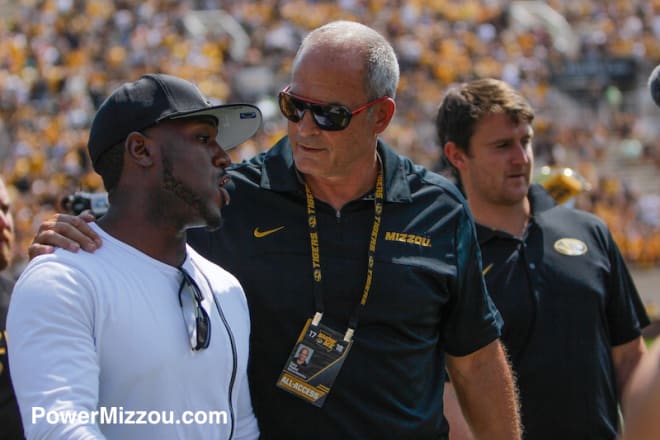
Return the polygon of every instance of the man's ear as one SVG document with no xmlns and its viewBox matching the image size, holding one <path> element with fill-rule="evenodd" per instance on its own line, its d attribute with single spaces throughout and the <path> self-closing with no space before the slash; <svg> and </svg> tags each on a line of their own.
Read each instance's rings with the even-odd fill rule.
<svg viewBox="0 0 660 440">
<path fill-rule="evenodd" d="M 382 102 L 378 104 L 374 112 L 373 116 L 375 120 L 375 133 L 378 134 L 382 133 L 389 125 L 394 115 L 396 107 L 395 101 L 392 98 L 388 98 Z"/>
<path fill-rule="evenodd" d="M 148 138 L 142 133 L 136 131 L 130 133 L 127 137 L 125 143 L 125 149 L 128 156 L 136 165 L 143 167 L 149 167 L 153 165 L 154 161 L 155 146 L 154 143 L 148 141 Z"/>
<path fill-rule="evenodd" d="M 466 153 L 453 142 L 450 141 L 445 144 L 443 149 L 445 157 L 457 170 L 462 171 L 465 166 L 466 157 Z"/>
</svg>

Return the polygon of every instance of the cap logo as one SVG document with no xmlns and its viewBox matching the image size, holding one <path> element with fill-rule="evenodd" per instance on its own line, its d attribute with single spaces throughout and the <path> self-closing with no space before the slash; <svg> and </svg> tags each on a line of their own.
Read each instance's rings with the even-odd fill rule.
<svg viewBox="0 0 660 440">
<path fill-rule="evenodd" d="M 254 119 L 257 117 L 256 112 L 241 112 L 240 115 L 240 119 Z"/>
<path fill-rule="evenodd" d="M 555 242 L 553 247 L 558 253 L 569 256 L 577 256 L 585 254 L 589 250 L 586 244 L 580 240 L 572 238 L 561 238 Z"/>
</svg>

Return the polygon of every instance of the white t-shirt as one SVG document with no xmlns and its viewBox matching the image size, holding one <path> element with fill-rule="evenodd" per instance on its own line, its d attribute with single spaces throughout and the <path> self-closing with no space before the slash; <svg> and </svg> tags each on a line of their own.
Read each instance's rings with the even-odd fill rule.
<svg viewBox="0 0 660 440">
<path fill-rule="evenodd" d="M 251 404 L 246 373 L 250 326 L 247 304 L 243 290 L 235 277 L 202 257 L 189 247 L 183 268 L 193 277 L 204 296 L 203 305 L 211 319 L 211 338 L 209 348 L 198 351 L 192 351 L 178 296 L 182 275 L 178 269 L 156 260 L 107 234 L 96 225 L 91 225 L 105 243 L 93 255 L 85 252 L 71 253 L 60 249 L 51 254 L 35 258 L 26 268 L 15 286 L 7 320 L 11 374 L 28 438 L 87 439 L 92 438 L 129 439 L 228 439 L 232 430 L 235 438 L 257 438 L 258 430 Z"/>
</svg>

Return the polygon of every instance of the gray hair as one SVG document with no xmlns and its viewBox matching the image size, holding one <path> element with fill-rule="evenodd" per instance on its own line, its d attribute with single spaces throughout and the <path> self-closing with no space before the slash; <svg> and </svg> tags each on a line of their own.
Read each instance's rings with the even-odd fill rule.
<svg viewBox="0 0 660 440">
<path fill-rule="evenodd" d="M 370 99 L 375 99 L 384 96 L 395 98 L 400 75 L 398 61 L 394 50 L 388 41 L 379 33 L 373 29 L 360 23 L 349 21 L 334 21 L 313 30 L 304 38 L 293 61 L 293 69 L 295 70 L 305 48 L 318 43 L 337 45 L 355 46 L 359 49 L 358 53 L 363 54 L 366 66 L 365 89 Z"/>
</svg>

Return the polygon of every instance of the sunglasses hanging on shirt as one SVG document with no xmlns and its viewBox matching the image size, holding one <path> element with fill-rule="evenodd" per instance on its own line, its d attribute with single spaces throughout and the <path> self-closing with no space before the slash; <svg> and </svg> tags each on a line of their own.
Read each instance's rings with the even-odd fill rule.
<svg viewBox="0 0 660 440">
<path fill-rule="evenodd" d="M 189 337 L 192 350 L 197 351 L 208 348 L 210 341 L 211 333 L 210 318 L 202 303 L 204 298 L 199 287 L 191 276 L 182 267 L 178 267 L 183 277 L 179 287 L 178 295 L 179 303 L 181 307 L 184 321 Z"/>
</svg>

